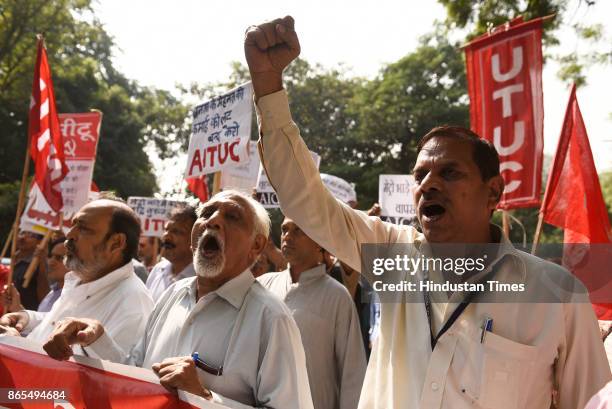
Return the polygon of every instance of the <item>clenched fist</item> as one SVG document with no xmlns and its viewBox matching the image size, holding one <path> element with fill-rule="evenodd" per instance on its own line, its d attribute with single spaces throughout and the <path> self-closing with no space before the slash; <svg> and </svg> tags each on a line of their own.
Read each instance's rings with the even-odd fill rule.
<svg viewBox="0 0 612 409">
<path fill-rule="evenodd" d="M 300 53 L 300 44 L 294 28 L 294 21 L 292 17 L 287 16 L 281 19 L 277 19 L 255 26 L 249 27 L 246 32 L 244 41 L 245 55 L 251 76 L 256 99 L 282 89 L 282 72 Z"/>
</svg>

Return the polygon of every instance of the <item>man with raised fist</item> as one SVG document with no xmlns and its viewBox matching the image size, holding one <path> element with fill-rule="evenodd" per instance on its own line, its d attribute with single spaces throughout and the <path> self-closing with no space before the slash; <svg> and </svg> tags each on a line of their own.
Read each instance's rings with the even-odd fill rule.
<svg viewBox="0 0 612 409">
<path fill-rule="evenodd" d="M 300 45 L 290 16 L 248 28 L 244 45 L 255 94 L 260 135 L 259 152 L 268 177 L 278 196 L 283 213 L 313 240 L 355 270 L 361 271 L 362 244 L 377 243 L 385 245 L 404 243 L 412 245 L 412 255 L 419 248 L 429 248 L 436 244 L 482 245 L 493 242 L 496 246 L 483 269 L 473 274 L 432 271 L 431 282 L 442 284 L 485 284 L 490 281 L 524 286 L 527 302 L 520 302 L 503 294 L 487 292 L 443 291 L 439 299 L 423 290 L 420 301 L 409 301 L 407 291 L 390 294 L 394 298 L 382 304 L 380 336 L 374 346 L 359 403 L 359 408 L 494 408 L 499 409 L 530 408 L 549 409 L 552 403 L 559 409 L 581 408 L 611 378 L 595 317 L 583 285 L 565 269 L 517 250 L 489 220 L 505 188 L 499 169 L 499 157 L 493 146 L 468 129 L 452 126 L 436 127 L 422 138 L 417 148 L 418 155 L 413 171 L 416 183 L 414 198 L 423 235 L 412 227 L 392 225 L 353 209 L 335 199 L 324 186 L 296 125 L 292 119 L 282 79 L 283 70 L 300 54 Z M 551 301 L 541 298 L 544 293 L 562 294 L 561 285 L 571 289 L 568 302 Z M 332 44 L 341 47 L 341 39 L 333 32 L 335 27 L 322 27 Z M 400 280 L 411 279 L 407 272 L 401 272 Z M 365 270 L 361 272 L 371 280 L 374 276 Z"/>
</svg>

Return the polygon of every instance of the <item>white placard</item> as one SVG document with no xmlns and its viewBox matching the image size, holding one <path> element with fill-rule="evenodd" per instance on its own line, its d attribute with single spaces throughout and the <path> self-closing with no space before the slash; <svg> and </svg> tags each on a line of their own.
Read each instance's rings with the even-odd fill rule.
<svg viewBox="0 0 612 409">
<path fill-rule="evenodd" d="M 320 176 L 322 181 L 330 192 L 338 199 L 345 203 L 353 202 L 357 202 L 356 193 L 353 185 L 343 179 L 336 176 L 322 173 Z"/>
<path fill-rule="evenodd" d="M 409 218 L 416 217 L 416 209 L 413 196 L 413 191 L 415 184 L 413 175 L 379 175 L 379 204 L 381 208 L 381 216 L 386 216 L 398 218 Z"/>
<path fill-rule="evenodd" d="M 241 164 L 248 160 L 248 154 L 247 147 L 250 137 L 252 113 L 253 108 L 251 83 L 249 82 L 195 107 L 192 114 L 193 118 L 192 133 L 189 145 L 185 178 L 190 178 L 214 172 Z"/>
<path fill-rule="evenodd" d="M 241 191 L 250 195 L 257 184 L 257 180 L 259 172 L 260 160 L 257 148 L 257 143 L 254 141 L 249 141 L 249 157 L 247 161 L 234 167 L 227 168 L 221 172 L 221 189 L 224 190 L 233 189 Z"/>
<path fill-rule="evenodd" d="M 266 174 L 262 164 L 260 164 L 258 177 L 256 185 L 257 187 L 257 197 L 260 202 L 264 208 L 280 208 L 278 198 L 275 191 L 269 181 Z M 317 153 L 310 151 L 312 158 L 318 170 L 321 159 Z"/>
<path fill-rule="evenodd" d="M 141 221 L 142 236 L 162 237 L 165 225 L 169 218 L 171 212 L 174 208 L 188 204 L 184 201 L 165 199 L 160 199 L 148 197 L 129 197 L 127 203 L 137 214 Z"/>
</svg>

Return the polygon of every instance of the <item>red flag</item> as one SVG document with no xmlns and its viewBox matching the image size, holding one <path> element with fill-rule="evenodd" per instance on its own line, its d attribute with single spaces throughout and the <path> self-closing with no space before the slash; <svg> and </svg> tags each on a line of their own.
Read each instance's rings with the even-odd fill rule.
<svg viewBox="0 0 612 409">
<path fill-rule="evenodd" d="M 46 50 L 43 43 L 43 39 L 39 38 L 29 115 L 29 132 L 30 154 L 35 164 L 35 180 L 51 208 L 57 212 L 61 211 L 63 204 L 63 200 L 60 187 L 60 183 L 68 172 L 68 168 L 65 162 L 63 138 L 60 132 L 59 122 L 56 108 L 50 69 L 47 58 Z"/>
<path fill-rule="evenodd" d="M 204 179 L 207 175 L 202 175 L 200 176 L 186 179 L 189 190 L 193 193 L 199 198 L 201 202 L 206 202 L 208 199 L 208 190 L 207 185 Z"/>
<path fill-rule="evenodd" d="M 475 39 L 465 47 L 468 88 L 470 100 L 471 127 L 477 134 L 493 143 L 500 156 L 500 170 L 506 184 L 505 190 L 498 207 L 504 209 L 539 206 L 540 202 L 541 178 L 543 154 L 543 111 L 541 29 L 543 18 L 524 22 L 519 18 L 497 28 L 490 34 L 486 34 Z"/>
<path fill-rule="evenodd" d="M 576 85 L 572 88 L 557 149 L 549 176 L 543 201 L 540 212 L 545 222 L 564 229 L 564 244 L 563 265 L 583 281 L 589 290 L 599 318 L 608 316 L 612 319 L 612 307 L 609 288 L 599 292 L 610 278 L 604 272 L 610 269 L 608 257 L 609 247 L 596 244 L 611 244 L 610 223 L 608 216 L 585 127 L 576 96 Z"/>
</svg>

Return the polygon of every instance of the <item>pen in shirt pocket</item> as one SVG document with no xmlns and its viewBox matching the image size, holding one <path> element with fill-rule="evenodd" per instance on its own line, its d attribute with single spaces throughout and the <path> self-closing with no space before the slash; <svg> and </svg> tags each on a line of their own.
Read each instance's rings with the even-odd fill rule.
<svg viewBox="0 0 612 409">
<path fill-rule="evenodd" d="M 199 353 L 197 352 L 193 352 L 191 356 L 193 360 L 196 367 L 210 374 L 217 376 L 221 376 L 223 373 L 223 366 L 216 368 L 210 365 L 209 365 L 200 358 L 199 357 Z"/>
<path fill-rule="evenodd" d="M 493 324 L 493 319 L 489 317 L 485 317 L 485 318 L 482 325 L 480 341 L 481 345 L 483 343 L 487 332 L 492 332 Z"/>
</svg>

